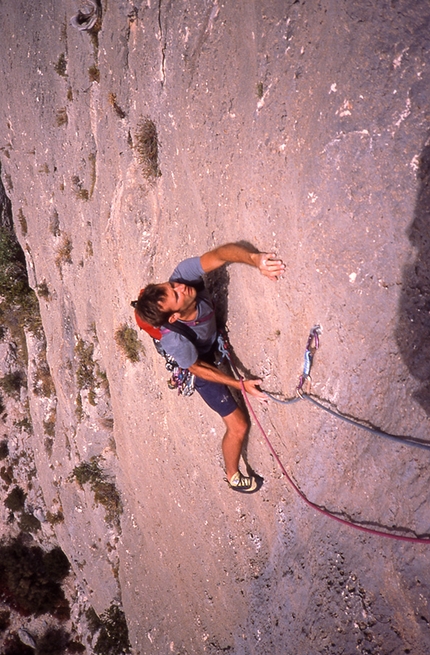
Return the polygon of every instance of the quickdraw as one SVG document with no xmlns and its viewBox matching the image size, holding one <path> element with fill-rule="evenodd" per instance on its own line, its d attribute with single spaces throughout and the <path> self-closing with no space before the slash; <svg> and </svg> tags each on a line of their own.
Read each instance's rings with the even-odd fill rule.
<svg viewBox="0 0 430 655">
<path fill-rule="evenodd" d="M 169 389 L 177 389 L 178 395 L 187 396 L 191 396 L 194 392 L 194 385 L 195 377 L 188 369 L 184 369 L 178 366 L 174 366 L 171 370 L 168 367 L 166 363 L 166 368 L 171 371 L 171 377 L 167 382 Z"/>
<path fill-rule="evenodd" d="M 218 351 L 221 356 L 221 360 L 227 358 L 231 362 L 230 346 L 226 332 L 220 331 L 219 330 L 217 339 L 218 345 Z"/>
<path fill-rule="evenodd" d="M 172 390 L 178 390 L 178 395 L 191 396 L 194 391 L 194 384 L 195 376 L 187 369 L 180 368 L 175 359 L 166 353 L 158 339 L 153 339 L 154 344 L 157 351 L 165 360 L 165 368 L 171 375 L 167 382 L 168 388 Z"/>
<path fill-rule="evenodd" d="M 296 388 L 298 395 L 301 395 L 303 387 L 306 381 L 310 379 L 310 374 L 313 358 L 316 351 L 319 347 L 319 337 L 322 332 L 322 327 L 318 324 L 312 327 L 309 334 L 304 355 L 304 364 L 303 371 L 299 379 L 299 382 Z"/>
</svg>

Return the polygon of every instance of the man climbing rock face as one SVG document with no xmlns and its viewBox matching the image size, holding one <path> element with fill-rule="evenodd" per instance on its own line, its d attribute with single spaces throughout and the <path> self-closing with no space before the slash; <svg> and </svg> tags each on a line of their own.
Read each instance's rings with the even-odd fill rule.
<svg viewBox="0 0 430 655">
<path fill-rule="evenodd" d="M 228 483 L 232 489 L 247 493 L 257 491 L 260 485 L 255 475 L 243 475 L 239 470 L 239 461 L 244 441 L 249 428 L 248 419 L 236 403 L 228 387 L 241 390 L 241 383 L 232 376 L 219 370 L 214 364 L 214 358 L 217 348 L 217 329 L 214 310 L 210 296 L 204 286 L 202 276 L 228 263 L 241 263 L 255 267 L 270 280 L 276 281 L 286 268 L 283 262 L 272 253 L 251 252 L 245 247 L 235 244 L 225 244 L 198 257 L 186 259 L 177 266 L 168 282 L 148 285 L 140 295 L 135 307 L 140 318 L 155 327 L 162 328 L 161 345 L 166 352 L 173 357 L 181 368 L 188 369 L 195 377 L 195 389 L 209 406 L 220 415 L 226 426 L 222 447 Z M 265 395 L 258 387 L 262 380 L 247 379 L 242 382 L 246 392 L 255 397 L 265 399 Z M 190 341 L 185 335 L 169 329 L 176 322 L 190 327 L 196 335 L 195 342 Z"/>
</svg>

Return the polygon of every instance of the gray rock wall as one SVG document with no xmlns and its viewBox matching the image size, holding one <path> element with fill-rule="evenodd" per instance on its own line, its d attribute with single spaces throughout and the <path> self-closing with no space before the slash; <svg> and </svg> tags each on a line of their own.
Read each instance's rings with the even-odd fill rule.
<svg viewBox="0 0 430 655">
<path fill-rule="evenodd" d="M 137 365 L 126 358 L 113 337 L 122 324 L 134 325 L 129 303 L 148 280 L 164 281 L 180 258 L 202 253 L 221 242 L 243 240 L 281 255 L 289 267 L 284 279 L 272 285 L 248 268 L 229 266 L 227 311 L 231 342 L 244 368 L 264 378 L 264 388 L 293 396 L 310 326 L 321 322 L 323 334 L 312 372 L 314 393 L 344 412 L 394 433 L 428 440 L 428 192 L 429 8 L 427 2 L 237 2 L 102 2 L 101 31 L 92 35 L 70 26 L 76 3 L 5 1 L 0 7 L 3 28 L 0 124 L 2 175 L 34 288 L 45 284 L 50 293 L 40 297 L 49 366 L 57 394 L 55 438 L 47 451 L 43 406 L 32 397 L 35 463 L 47 506 L 60 499 L 65 519 L 56 534 L 97 611 L 122 600 L 135 653 L 405 653 L 427 653 L 429 640 L 428 573 L 430 547 L 372 536 L 341 525 L 309 508 L 287 483 L 254 424 L 246 453 L 250 463 L 266 480 L 261 492 L 249 498 L 236 497 L 224 483 L 220 445 L 223 424 L 197 398 L 181 399 L 167 389 L 163 364 L 144 335 L 145 351 Z M 256 412 L 288 471 L 309 499 L 361 524 L 410 536 L 430 534 L 427 500 L 429 451 L 389 441 L 344 424 L 302 401 L 291 406 L 256 405 Z M 124 510 L 119 521 L 110 519 L 88 483 L 80 487 L 72 472 L 94 456 L 120 493 Z M 139 161 L 137 133 L 146 116 L 158 129 L 161 177 L 149 182 Z M 90 372 L 81 368 L 90 354 Z"/>
</svg>

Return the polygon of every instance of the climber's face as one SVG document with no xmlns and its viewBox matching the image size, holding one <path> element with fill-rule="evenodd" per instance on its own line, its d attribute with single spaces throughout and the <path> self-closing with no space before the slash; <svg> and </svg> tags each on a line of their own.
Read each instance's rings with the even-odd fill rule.
<svg viewBox="0 0 430 655">
<path fill-rule="evenodd" d="M 165 299 L 158 303 L 161 310 L 167 312 L 172 312 L 168 322 L 172 323 L 179 319 L 182 320 L 194 320 L 196 312 L 196 297 L 197 293 L 195 288 L 179 282 L 169 282 L 162 285 L 165 289 L 166 293 Z"/>
</svg>

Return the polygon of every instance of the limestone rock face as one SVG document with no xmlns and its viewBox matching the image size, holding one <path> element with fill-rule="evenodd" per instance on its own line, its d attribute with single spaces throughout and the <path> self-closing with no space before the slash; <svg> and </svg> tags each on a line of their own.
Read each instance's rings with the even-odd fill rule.
<svg viewBox="0 0 430 655">
<path fill-rule="evenodd" d="M 131 362 L 114 338 L 119 328 L 134 326 L 130 303 L 147 281 L 165 281 L 178 261 L 228 241 L 244 241 L 283 257 L 287 274 L 274 285 L 246 266 L 231 265 L 216 289 L 227 289 L 226 310 L 231 341 L 243 371 L 264 378 L 263 388 L 293 397 L 310 327 L 319 322 L 324 329 L 312 369 L 312 392 L 340 411 L 390 433 L 429 441 L 429 193 L 430 7 L 426 0 L 358 3 L 353 0 L 318 2 L 201 2 L 101 1 L 96 23 L 87 31 L 70 24 L 80 7 L 74 2 L 5 0 L 1 4 L 0 154 L 3 180 L 32 285 L 38 291 L 47 346 L 46 356 L 56 393 L 35 393 L 40 376 L 36 345 L 29 342 L 29 391 L 33 428 L 31 447 L 47 510 L 61 507 L 65 520 L 54 525 L 56 535 L 93 607 L 101 613 L 113 602 L 123 603 L 134 653 L 142 654 L 397 653 L 428 653 L 430 547 L 362 533 L 311 510 L 287 482 L 256 425 L 252 424 L 246 455 L 250 465 L 266 480 L 260 492 L 250 497 L 237 496 L 225 485 L 221 449 L 223 423 L 197 397 L 181 398 L 167 388 L 163 363 L 145 334 L 139 362 Z M 285 468 L 310 500 L 359 525 L 406 536 L 429 535 L 429 450 L 386 439 L 342 422 L 303 400 L 289 406 L 252 404 Z M 142 129 L 154 125 L 160 150 L 152 172 L 142 154 Z"/>
</svg>

